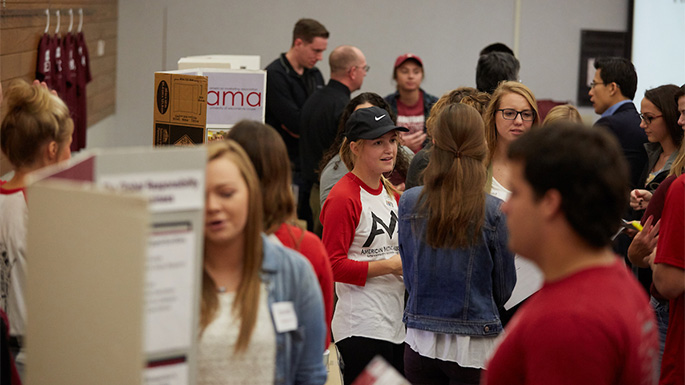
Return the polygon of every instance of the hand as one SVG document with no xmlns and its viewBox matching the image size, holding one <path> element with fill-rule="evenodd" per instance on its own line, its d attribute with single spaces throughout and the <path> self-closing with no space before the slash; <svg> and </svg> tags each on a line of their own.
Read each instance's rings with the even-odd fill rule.
<svg viewBox="0 0 685 385">
<path fill-rule="evenodd" d="M 400 137 L 403 144 L 411 149 L 415 153 L 421 150 L 422 146 L 426 139 L 427 135 L 422 131 L 418 131 L 414 133 L 401 133 Z"/>
<path fill-rule="evenodd" d="M 400 276 L 403 274 L 401 258 L 399 254 L 394 255 L 388 259 L 386 261 L 390 270 L 390 274 L 392 274 Z"/>
<path fill-rule="evenodd" d="M 645 262 L 649 265 L 650 269 L 654 270 L 654 262 L 656 254 L 657 248 L 656 250 L 656 246 L 651 253 L 646 257 L 644 259 Z M 659 236 L 655 237 L 658 238 L 658 237 Z"/>
<path fill-rule="evenodd" d="M 45 81 L 41 82 L 40 83 L 37 79 L 33 81 L 33 85 L 39 85 L 44 88 L 49 90 L 49 88 Z M 53 95 L 58 96 L 57 92 L 53 89 L 54 90 L 50 90 L 50 91 Z"/>
<path fill-rule="evenodd" d="M 401 183 L 397 185 L 392 184 L 394 185 L 393 186 L 397 191 L 401 191 L 401 192 L 405 191 L 405 183 Z"/>
<path fill-rule="evenodd" d="M 634 210 L 645 210 L 653 194 L 646 190 L 642 189 L 633 189 L 630 194 L 630 207 Z"/>
<path fill-rule="evenodd" d="M 628 250 L 628 257 L 631 262 L 639 267 L 649 267 L 648 258 L 655 248 L 658 242 L 658 234 L 660 226 L 660 220 L 655 225 L 651 225 L 654 217 L 650 216 L 645 222 L 643 226 L 643 230 L 637 233 L 632 242 Z"/>
</svg>

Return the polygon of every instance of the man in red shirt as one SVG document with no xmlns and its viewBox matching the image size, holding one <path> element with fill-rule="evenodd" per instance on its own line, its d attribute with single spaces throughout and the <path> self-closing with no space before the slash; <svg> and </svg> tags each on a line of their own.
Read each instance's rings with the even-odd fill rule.
<svg viewBox="0 0 685 385">
<path fill-rule="evenodd" d="M 544 130 L 532 130 L 510 145 L 509 156 L 514 167 L 511 177 L 512 194 L 501 210 L 506 214 L 509 231 L 509 246 L 512 251 L 534 262 L 543 272 L 545 279 L 542 289 L 528 300 L 511 321 L 485 372 L 483 384 L 656 384 L 658 345 L 655 318 L 646 295 L 624 264 L 610 249 L 611 237 L 616 232 L 628 202 L 628 170 L 617 141 L 606 132 L 566 122 Z"/>
</svg>

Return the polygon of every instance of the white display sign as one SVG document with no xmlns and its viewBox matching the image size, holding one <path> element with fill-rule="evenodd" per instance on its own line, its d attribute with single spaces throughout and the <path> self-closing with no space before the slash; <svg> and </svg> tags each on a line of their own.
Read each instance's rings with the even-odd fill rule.
<svg viewBox="0 0 685 385">
<path fill-rule="evenodd" d="M 152 212 L 163 212 L 202 209 L 204 201 L 204 173 L 200 171 L 182 171 L 109 175 L 99 178 L 97 182 L 101 186 L 119 191 L 137 192 L 145 194 L 149 197 L 150 208 Z"/>
<path fill-rule="evenodd" d="M 145 292 L 145 352 L 151 354 L 176 349 L 186 349 L 190 347 L 194 336 L 194 329 L 192 324 L 194 310 L 192 297 L 195 271 L 196 268 L 194 258 L 195 239 L 189 223 L 183 225 L 155 227 L 149 238 Z"/>
<path fill-rule="evenodd" d="M 211 72 L 211 70 L 205 70 L 201 73 L 208 78 L 207 115 L 207 127 L 229 127 L 241 120 L 246 119 L 264 122 L 266 71 L 251 71 Z"/>
</svg>

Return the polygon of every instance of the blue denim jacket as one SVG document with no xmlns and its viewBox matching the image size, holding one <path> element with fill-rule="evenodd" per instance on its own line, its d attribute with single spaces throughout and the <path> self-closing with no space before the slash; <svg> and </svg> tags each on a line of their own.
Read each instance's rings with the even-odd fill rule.
<svg viewBox="0 0 685 385">
<path fill-rule="evenodd" d="M 399 244 L 405 284 L 409 295 L 403 318 L 407 327 L 439 333 L 457 334 L 472 336 L 494 336 L 503 331 L 498 310 L 509 298 L 516 282 L 514 255 L 507 248 L 508 235 L 504 215 L 499 209 L 503 201 L 486 194 L 485 216 L 482 228 L 482 242 L 469 248 L 447 249 L 435 249 L 425 243 L 425 232 L 428 216 L 417 212 L 416 203 L 424 186 L 408 189 L 402 196 L 399 203 Z"/>
<path fill-rule="evenodd" d="M 326 332 L 322 295 L 320 287 L 310 264 L 305 258 L 294 251 L 273 243 L 263 236 L 263 259 L 261 277 L 267 288 L 269 309 L 274 302 L 289 301 L 293 302 L 299 328 L 290 332 L 276 333 L 276 342 L 277 346 L 275 384 L 325 384 L 327 372 L 323 362 L 323 349 Z"/>
</svg>

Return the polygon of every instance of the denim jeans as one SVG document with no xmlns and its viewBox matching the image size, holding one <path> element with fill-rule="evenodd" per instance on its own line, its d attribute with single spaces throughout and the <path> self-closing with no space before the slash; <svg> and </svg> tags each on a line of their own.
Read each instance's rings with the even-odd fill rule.
<svg viewBox="0 0 685 385">
<path fill-rule="evenodd" d="M 654 310 L 656 316 L 659 334 L 659 364 L 658 368 L 662 367 L 661 366 L 661 359 L 663 355 L 669 320 L 669 300 L 664 300 L 662 301 L 650 296 L 650 303 Z"/>
</svg>

